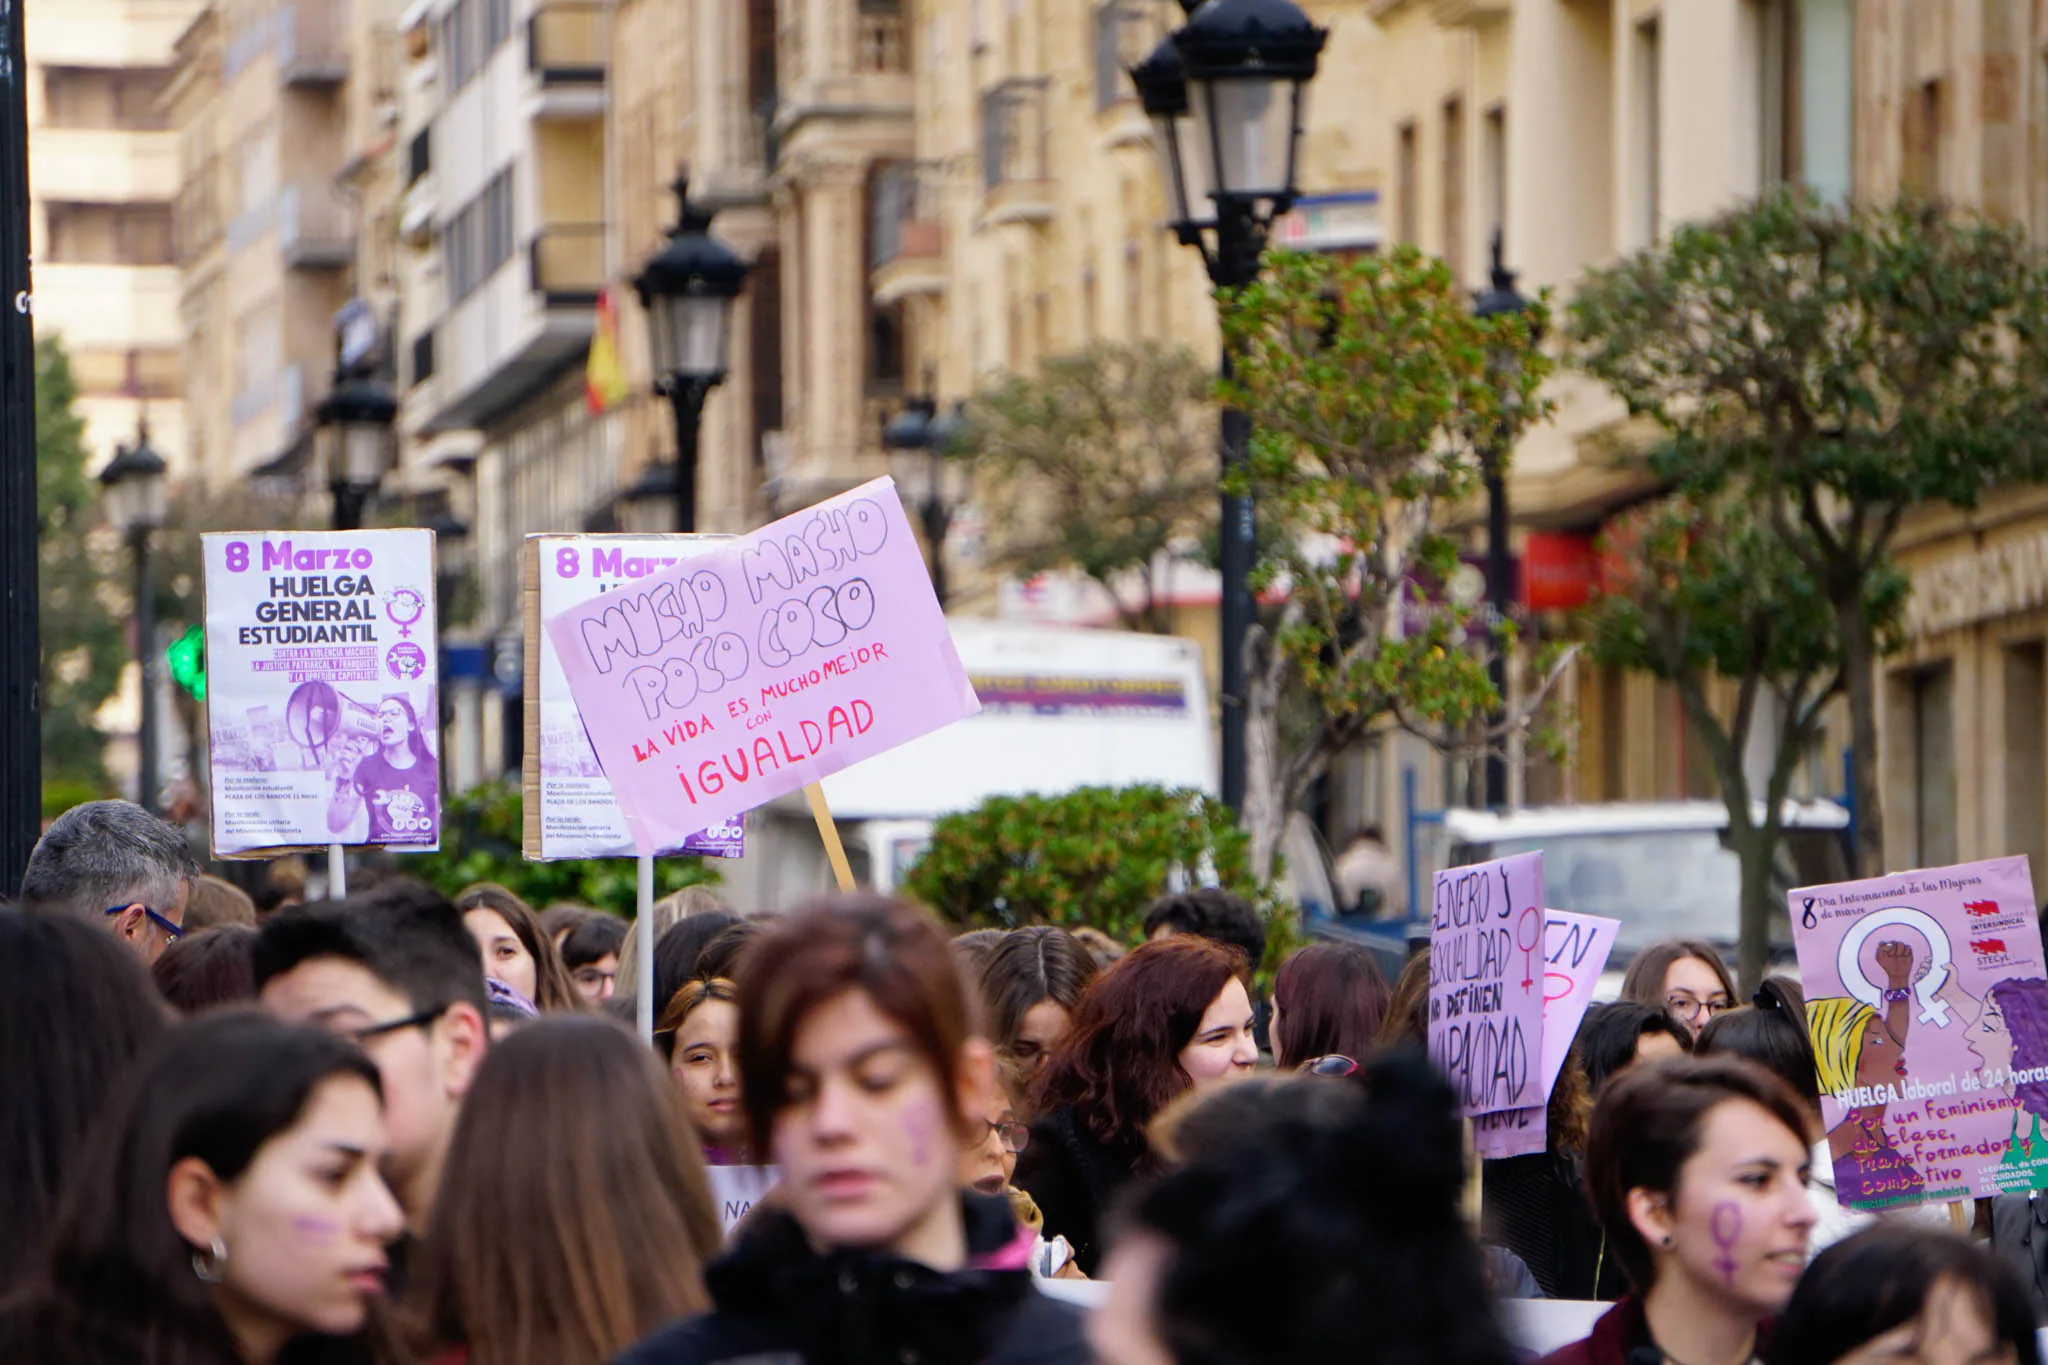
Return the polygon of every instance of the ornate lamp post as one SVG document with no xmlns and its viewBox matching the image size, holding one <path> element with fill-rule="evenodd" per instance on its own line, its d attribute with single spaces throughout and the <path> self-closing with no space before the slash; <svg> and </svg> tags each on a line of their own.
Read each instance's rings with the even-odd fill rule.
<svg viewBox="0 0 2048 1365">
<path fill-rule="evenodd" d="M 1176 236 L 1199 251 L 1217 289 L 1240 288 L 1256 279 L 1272 221 L 1290 207 L 1298 193 L 1298 160 L 1306 85 L 1313 79 L 1326 36 L 1292 0 L 1180 0 L 1190 19 L 1129 72 L 1153 125 Z M 1222 726 L 1222 793 L 1227 804 L 1241 809 L 1246 787 L 1244 639 L 1252 620 L 1253 513 L 1250 497 L 1224 492 L 1220 518 Z M 1221 423 L 1221 458 L 1226 478 L 1242 469 L 1248 457 L 1250 415 L 1226 408 Z M 1227 350 L 1221 366 L 1226 379 L 1233 370 Z"/>
<path fill-rule="evenodd" d="M 1504 473 L 1508 452 L 1498 434 L 1482 454 L 1482 470 L 1488 505 L 1486 575 L 1489 606 L 1494 626 L 1507 619 L 1511 571 L 1509 538 L 1510 508 Z M 1490 288 L 1474 293 L 1474 314 L 1482 318 L 1523 313 L 1532 303 L 1516 289 L 1516 273 L 1503 265 L 1503 238 L 1497 231 L 1493 238 Z M 1507 769 L 1505 757 L 1497 752 L 1488 754 L 1485 771 L 1487 806 L 1500 809 L 1507 802 Z M 1495 649 L 1489 668 L 1492 683 L 1505 709 L 1507 693 L 1507 659 L 1504 651 Z M 1512 352 L 1492 359 L 1504 387 L 1512 386 L 1515 375 L 1506 371 L 1519 362 Z"/>
<path fill-rule="evenodd" d="M 657 390 L 669 399 L 674 417 L 677 455 L 673 476 L 676 531 L 695 531 L 695 490 L 702 409 L 708 394 L 726 377 L 732 307 L 744 284 L 749 266 L 708 232 L 714 212 L 689 200 L 686 173 L 673 182 L 679 214 L 664 246 L 647 262 L 633 282 L 647 315 Z"/>
<path fill-rule="evenodd" d="M 149 445 L 147 419 L 140 421 L 134 445 L 121 445 L 99 476 L 108 521 L 121 531 L 133 550 L 136 640 L 140 687 L 140 707 L 138 727 L 138 804 L 154 813 L 158 798 L 154 599 L 149 560 L 149 536 L 165 522 L 168 498 L 166 462 Z"/>
<path fill-rule="evenodd" d="M 316 410 L 316 433 L 333 500 L 332 528 L 337 531 L 359 529 L 367 502 L 388 471 L 396 466 L 397 444 L 395 426 L 398 404 L 390 389 L 365 368 L 338 369 L 332 389 Z"/>
<path fill-rule="evenodd" d="M 966 423 L 959 404 L 942 414 L 931 397 L 913 397 L 883 429 L 883 446 L 896 454 L 894 474 L 906 497 L 918 507 L 924 536 L 929 549 L 929 570 L 936 597 L 942 608 L 948 603 L 948 590 L 944 548 L 954 511 L 961 500 L 957 465 L 952 459 L 965 436 Z"/>
</svg>

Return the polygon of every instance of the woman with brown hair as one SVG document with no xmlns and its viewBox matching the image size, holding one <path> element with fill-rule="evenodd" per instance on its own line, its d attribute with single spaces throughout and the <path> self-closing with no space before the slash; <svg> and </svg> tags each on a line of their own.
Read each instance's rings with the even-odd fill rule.
<svg viewBox="0 0 2048 1365">
<path fill-rule="evenodd" d="M 1020 1158 L 1015 1183 L 1033 1197 L 1044 1215 L 1046 1235 L 1066 1237 L 1083 1272 L 1094 1275 L 1103 1247 L 1098 1225 L 1115 1195 L 1135 1177 L 1152 1173 L 1157 1164 L 1147 1142 L 1148 1125 L 1176 1097 L 1249 1075 L 1257 1059 L 1246 963 L 1239 951 L 1185 934 L 1146 943 L 1103 974 L 1082 998 L 1071 1029 L 1038 1081 L 1030 1143 Z"/>
<path fill-rule="evenodd" d="M 704 1308 L 703 1267 L 721 1240 L 703 1167 L 680 1101 L 649 1054 L 626 1032 L 603 1018 L 556 1017 L 529 1025 L 492 1047 L 464 1103 L 426 1236 L 416 1254 L 406 1316 L 426 1358 L 443 1365 L 600 1365 L 660 1324 Z"/>
<path fill-rule="evenodd" d="M 580 1012 L 586 1007 L 553 941 L 542 930 L 535 914 L 525 902 L 505 887 L 492 883 L 478 883 L 464 889 L 454 900 L 466 927 L 478 944 L 486 977 L 497 981 L 542 1012 Z"/>
<path fill-rule="evenodd" d="M 988 1008 L 990 1038 L 1000 1053 L 1014 1058 L 1032 1075 L 1042 1069 L 1072 1024 L 1073 1012 L 1097 973 L 1093 958 L 1062 927 L 1038 924 L 1009 932 L 992 948 L 979 975 L 980 990 Z"/>
<path fill-rule="evenodd" d="M 1355 944 L 1320 941 L 1291 954 L 1275 977 L 1270 1032 L 1276 1065 L 1287 1071 L 1319 1057 L 1339 1056 L 1362 1064 L 1369 1054 L 1388 1011 L 1389 987 L 1372 953 Z"/>
<path fill-rule="evenodd" d="M 1004 1200 L 962 1191 L 956 1183 L 961 1153 L 980 1140 L 993 1082 L 990 1047 L 971 1031 L 969 1001 L 944 933 L 926 912 L 901 902 L 867 895 L 823 902 L 775 924 L 750 945 L 739 966 L 741 1085 L 754 1151 L 772 1155 L 785 1175 L 772 1206 L 757 1208 L 709 1279 L 714 1311 L 664 1330 L 618 1358 L 620 1365 L 699 1365 L 751 1356 L 822 1365 L 1077 1364 L 1086 1358 L 1077 1312 L 1038 1293 L 1027 1268 L 1031 1236 L 1020 1233 Z"/>
<path fill-rule="evenodd" d="M 1546 1357 L 1545 1365 L 1622 1365 L 1649 1358 L 1699 1365 L 1742 1365 L 1757 1356 L 1762 1327 L 1784 1309 L 1804 1269 L 1815 1216 L 1806 1191 L 1810 1134 L 1806 1113 L 1781 1079 L 1750 1063 L 1727 1057 L 1673 1059 L 1633 1066 L 1610 1083 L 1596 1102 L 1587 1138 L 1584 1184 L 1606 1238 L 1606 1254 L 1619 1260 L 1634 1291 L 1598 1320 L 1589 1336 Z"/>
<path fill-rule="evenodd" d="M 1694 1037 L 1714 1016 L 1731 1008 L 1736 998 L 1734 984 L 1716 948 L 1698 939 L 1674 938 L 1650 944 L 1637 952 L 1630 961 L 1622 983 L 1621 998 L 1664 1013 Z"/>
<path fill-rule="evenodd" d="M 667 1057 L 669 1072 L 709 1165 L 720 1166 L 747 1164 L 746 1121 L 740 1102 L 737 1061 L 738 1023 L 737 987 L 730 979 L 714 978 L 691 981 L 676 993 L 656 1024 L 655 1044 Z"/>
</svg>

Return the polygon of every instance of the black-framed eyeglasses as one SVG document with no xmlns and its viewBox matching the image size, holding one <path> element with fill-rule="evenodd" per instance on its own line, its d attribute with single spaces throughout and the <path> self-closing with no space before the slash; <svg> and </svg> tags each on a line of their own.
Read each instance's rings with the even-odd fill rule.
<svg viewBox="0 0 2048 1365">
<path fill-rule="evenodd" d="M 163 930 L 170 939 L 174 941 L 183 937 L 186 931 L 182 926 L 172 921 L 155 909 L 144 904 L 143 910 L 148 920 Z M 131 905 L 120 905 L 107 908 L 104 914 L 111 916 L 123 914 L 130 909 Z"/>
<path fill-rule="evenodd" d="M 438 1005 L 394 1020 L 381 1022 L 358 1028 L 343 1028 L 332 1030 L 339 1036 L 350 1039 L 360 1045 L 371 1039 L 410 1029 L 429 1026 L 447 1010 L 447 1005 Z"/>
<path fill-rule="evenodd" d="M 1028 1149 L 1030 1136 L 1028 1125 L 1016 1121 L 999 1123 L 986 1121 L 986 1132 L 993 1132 L 998 1135 L 1005 1151 L 1015 1155 Z"/>
<path fill-rule="evenodd" d="M 1732 1006 L 1727 996 L 1719 995 L 1703 1000 L 1681 991 L 1667 996 L 1664 1001 L 1666 1013 L 1680 1021 L 1692 1025 L 1703 1013 L 1710 1021 L 1716 1014 L 1728 1011 Z"/>
<path fill-rule="evenodd" d="M 1304 1061 L 1296 1070 L 1300 1074 L 1337 1078 L 1353 1076 L 1361 1070 L 1359 1063 L 1350 1057 L 1339 1054 L 1327 1054 Z"/>
</svg>

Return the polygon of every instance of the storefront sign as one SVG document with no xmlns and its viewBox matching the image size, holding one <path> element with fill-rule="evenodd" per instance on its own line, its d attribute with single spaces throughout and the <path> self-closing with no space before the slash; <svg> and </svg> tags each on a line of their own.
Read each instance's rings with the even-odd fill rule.
<svg viewBox="0 0 2048 1365">
<path fill-rule="evenodd" d="M 1530 610 L 1575 610 L 1589 603 L 1600 578 L 1600 563 L 1591 534 L 1532 531 L 1525 536 L 1521 555 L 1523 605 Z"/>
<path fill-rule="evenodd" d="M 202 536 L 211 749 L 213 848 L 218 856 L 338 843 L 429 850 L 437 847 L 440 809 L 434 537 L 428 530 L 210 533 Z"/>
<path fill-rule="evenodd" d="M 2048 529 L 1998 539 L 1911 570 L 1911 594 L 1904 611 L 1904 629 L 1908 639 L 1921 639 L 1979 622 L 2038 609 L 2048 602 Z"/>
</svg>

